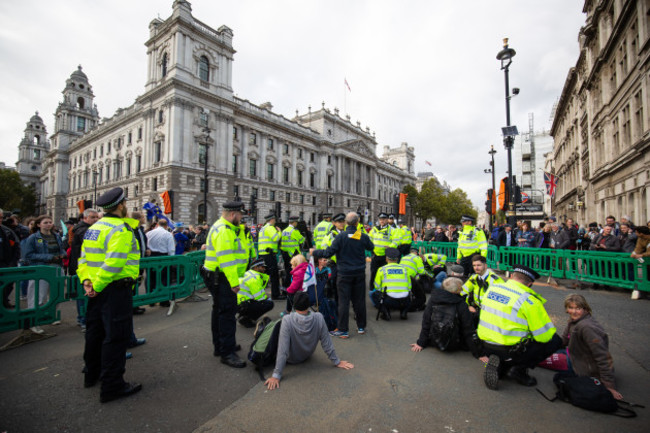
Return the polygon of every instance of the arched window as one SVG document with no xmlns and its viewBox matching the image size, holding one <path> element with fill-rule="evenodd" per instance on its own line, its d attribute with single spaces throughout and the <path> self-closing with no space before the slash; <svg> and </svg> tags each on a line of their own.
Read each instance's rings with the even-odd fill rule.
<svg viewBox="0 0 650 433">
<path fill-rule="evenodd" d="M 207 57 L 205 56 L 201 56 L 199 63 L 199 76 L 201 80 L 205 81 L 209 81 L 209 61 Z"/>
<path fill-rule="evenodd" d="M 165 53 L 163 54 L 162 63 L 162 77 L 165 77 L 167 73 L 167 66 L 168 58 L 167 53 Z"/>
<path fill-rule="evenodd" d="M 85 102 L 83 97 L 79 97 L 77 100 L 77 107 L 80 109 L 84 109 L 85 103 Z"/>
</svg>

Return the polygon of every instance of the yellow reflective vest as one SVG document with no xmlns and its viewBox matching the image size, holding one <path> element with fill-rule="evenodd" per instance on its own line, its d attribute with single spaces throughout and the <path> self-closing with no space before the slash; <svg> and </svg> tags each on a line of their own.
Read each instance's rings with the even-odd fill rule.
<svg viewBox="0 0 650 433">
<path fill-rule="evenodd" d="M 239 281 L 240 290 L 237 294 L 237 303 L 240 304 L 247 300 L 258 300 L 258 301 L 267 299 L 265 290 L 270 276 L 253 270 L 248 270 Z"/>
<path fill-rule="evenodd" d="M 469 257 L 476 253 L 480 253 L 482 256 L 487 257 L 487 251 L 488 243 L 484 232 L 476 227 L 469 225 L 465 225 L 459 235 L 457 251 L 457 258 Z"/>
<path fill-rule="evenodd" d="M 293 255 L 295 252 L 300 253 L 300 247 L 304 241 L 304 238 L 298 229 L 289 224 L 282 232 L 281 239 L 281 244 L 280 249 L 286 252 L 290 255 Z"/>
<path fill-rule="evenodd" d="M 279 246 L 281 235 L 280 231 L 276 227 L 271 225 L 267 223 L 263 227 L 258 236 L 258 249 L 259 255 L 273 254 L 277 254 Z M 271 249 L 270 253 L 265 250 Z"/>
<path fill-rule="evenodd" d="M 324 237 L 329 233 L 333 226 L 334 225 L 330 222 L 323 220 L 315 227 L 313 235 L 313 239 L 314 245 L 319 245 Z"/>
<path fill-rule="evenodd" d="M 320 244 L 316 247 L 319 249 L 324 250 L 328 247 L 332 245 L 333 240 L 341 233 L 335 228 L 337 227 L 332 227 L 332 228 L 327 235 L 322 238 Z M 334 255 L 330 257 L 330 260 L 336 263 L 336 256 Z"/>
<path fill-rule="evenodd" d="M 491 284 L 487 291 L 481 299 L 480 318 L 478 328 L 478 336 L 481 340 L 495 344 L 509 346 L 515 345 L 523 339 L 529 337 L 538 342 L 544 343 L 550 341 L 556 330 L 543 305 L 547 301 L 530 288 L 510 278 L 507 282 Z"/>
<path fill-rule="evenodd" d="M 257 258 L 257 252 L 256 252 L 252 234 L 249 229 L 247 230 L 244 224 L 240 224 L 240 229 L 239 236 L 242 240 L 242 244 L 247 251 L 249 251 L 249 257 L 250 263 Z"/>
<path fill-rule="evenodd" d="M 493 271 L 489 269 L 487 269 L 485 277 L 480 276 L 477 274 L 472 274 L 462 287 L 460 295 L 463 296 L 467 296 L 466 303 L 470 306 L 481 308 L 481 299 L 491 284 L 501 284 L 505 282 L 502 278 Z"/>
<path fill-rule="evenodd" d="M 395 263 L 390 263 L 378 269 L 374 283 L 374 289 L 378 291 L 385 292 L 389 296 L 396 298 L 403 298 L 407 296 L 411 289 L 411 280 L 409 276 L 407 268 L 403 265 Z"/>
<path fill-rule="evenodd" d="M 128 218 L 122 219 L 109 214 L 89 227 L 85 233 L 77 270 L 80 281 L 91 280 L 94 291 L 100 292 L 112 282 L 126 278 L 136 279 L 139 274 L 139 267 L 140 253 L 139 246 L 134 234 L 133 229 L 138 227 L 139 221 Z"/>
<path fill-rule="evenodd" d="M 398 227 L 395 231 L 395 243 L 398 245 L 410 245 L 413 239 L 411 232 L 408 227 L 404 226 L 402 227 Z"/>
<path fill-rule="evenodd" d="M 406 267 L 408 271 L 410 277 L 413 278 L 418 275 L 425 274 L 424 266 L 422 258 L 418 254 L 411 253 L 401 258 L 400 264 Z"/>
<path fill-rule="evenodd" d="M 249 260 L 249 251 L 247 250 L 240 234 L 241 230 L 240 227 L 234 225 L 222 217 L 213 224 L 208 233 L 206 241 L 207 246 L 205 256 L 204 267 L 211 271 L 220 271 L 225 275 L 231 287 L 236 287 L 239 283 L 239 278 L 243 276 L 246 270 Z"/>
<path fill-rule="evenodd" d="M 372 241 L 374 245 L 373 253 L 377 256 L 385 256 L 385 252 L 386 248 L 393 247 L 397 246 L 394 241 L 395 234 L 394 233 L 394 229 L 389 225 L 385 225 L 387 226 L 381 227 L 374 226 L 370 231 L 369 236 Z"/>
</svg>

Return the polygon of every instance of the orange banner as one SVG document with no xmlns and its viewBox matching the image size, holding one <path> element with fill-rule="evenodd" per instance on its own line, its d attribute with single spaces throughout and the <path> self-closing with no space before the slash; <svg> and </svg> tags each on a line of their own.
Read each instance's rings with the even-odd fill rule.
<svg viewBox="0 0 650 433">
<path fill-rule="evenodd" d="M 405 215 L 406 213 L 406 200 L 408 196 L 408 194 L 404 193 L 400 193 L 399 196 L 399 212 L 397 212 L 401 215 Z"/>
<path fill-rule="evenodd" d="M 171 214 L 172 210 L 172 205 L 169 192 L 167 191 L 166 191 L 159 195 L 162 199 L 164 207 L 163 212 L 166 214 Z"/>
<path fill-rule="evenodd" d="M 504 211 L 507 209 L 508 205 L 508 197 L 509 197 L 507 184 L 508 182 L 508 178 L 506 177 L 501 180 L 500 185 L 498 199 L 499 209 Z"/>
<path fill-rule="evenodd" d="M 85 200 L 81 200 L 76 203 L 79 209 L 81 215 L 85 210 Z"/>
</svg>

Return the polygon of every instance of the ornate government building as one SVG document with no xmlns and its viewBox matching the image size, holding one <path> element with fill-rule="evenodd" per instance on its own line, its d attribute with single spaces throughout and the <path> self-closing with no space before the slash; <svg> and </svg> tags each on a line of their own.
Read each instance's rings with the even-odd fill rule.
<svg viewBox="0 0 650 433">
<path fill-rule="evenodd" d="M 551 133 L 554 139 L 554 147 L 546 166 L 560 176 L 556 195 L 552 205 L 553 214 L 572 218 L 585 225 L 592 221 L 603 223 L 609 214 L 618 218 L 627 214 L 635 224 L 644 225 L 649 220 L 650 150 L 649 98 L 650 94 L 650 0 L 585 0 L 583 10 L 587 16 L 585 25 L 579 31 L 580 54 L 575 67 L 569 71 L 553 122 Z"/>
<path fill-rule="evenodd" d="M 155 19 L 149 24 L 150 36 L 146 42 L 148 63 L 145 91 L 132 106 L 118 110 L 112 118 L 100 120 L 89 80 L 80 66 L 66 82 L 63 99 L 56 110 L 53 132 L 49 140 L 42 119 L 36 114 L 27 124 L 17 167 L 26 182 L 35 183 L 41 198 L 41 210 L 58 220 L 78 214 L 77 201 L 93 200 L 107 190 L 119 186 L 126 190 L 131 210 L 139 210 L 148 201 L 162 202 L 159 195 L 165 191 L 173 192 L 173 219 L 187 224 L 205 220 L 211 222 L 218 217 L 222 202 L 238 197 L 248 205 L 255 195 L 258 220 L 268 212 L 280 208 L 282 220 L 295 213 L 313 225 L 321 212 L 358 211 L 374 220 L 377 212 L 391 210 L 394 196 L 407 184 L 415 184 L 413 148 L 404 143 L 393 150 L 384 145 L 384 157 L 378 158 L 375 134 L 325 107 L 289 119 L 273 112 L 271 103 L 257 105 L 234 96 L 232 87 L 233 31 L 224 25 L 215 30 L 192 16 L 190 4 L 184 0 L 174 0 L 172 14 L 167 20 Z"/>
</svg>

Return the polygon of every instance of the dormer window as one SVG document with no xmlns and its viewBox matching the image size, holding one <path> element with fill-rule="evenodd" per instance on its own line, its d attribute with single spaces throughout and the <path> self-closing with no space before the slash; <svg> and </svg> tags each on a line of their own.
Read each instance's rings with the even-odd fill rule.
<svg viewBox="0 0 650 433">
<path fill-rule="evenodd" d="M 209 81 L 209 61 L 207 57 L 205 56 L 201 56 L 199 62 L 199 78 L 203 81 Z"/>
</svg>

